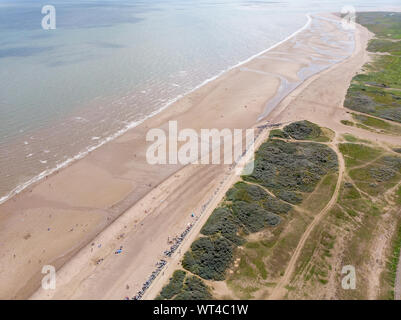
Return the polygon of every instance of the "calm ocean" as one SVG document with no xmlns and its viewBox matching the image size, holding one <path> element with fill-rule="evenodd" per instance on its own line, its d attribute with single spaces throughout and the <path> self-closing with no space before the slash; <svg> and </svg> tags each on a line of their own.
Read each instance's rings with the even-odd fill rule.
<svg viewBox="0 0 401 320">
<path fill-rule="evenodd" d="M 387 9 L 399 5 L 399 0 L 338 1 L 334 0 L 241 1 L 237 0 L 129 0 L 101 1 L 64 0 L 41 1 L 0 0 L 0 202 L 38 178 L 88 152 L 158 111 L 179 97 L 231 67 L 266 49 L 287 37 L 306 23 L 306 12 L 340 11 L 343 5 L 354 5 L 357 10 Z M 41 29 L 42 7 L 49 4 L 56 8 L 56 30 Z"/>
</svg>

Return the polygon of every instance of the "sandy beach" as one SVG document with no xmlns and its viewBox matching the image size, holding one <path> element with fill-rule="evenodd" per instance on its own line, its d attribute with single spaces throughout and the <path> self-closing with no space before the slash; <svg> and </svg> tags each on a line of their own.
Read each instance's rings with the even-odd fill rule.
<svg viewBox="0 0 401 320">
<path fill-rule="evenodd" d="M 121 299 L 134 297 L 155 268 L 155 264 L 161 259 L 167 259 L 167 265 L 143 298 L 152 299 L 175 269 L 181 257 L 227 189 L 238 178 L 228 165 L 149 165 L 146 160 L 147 143 L 144 137 L 150 128 L 160 128 L 167 131 L 169 120 L 176 120 L 180 129 L 189 128 L 199 131 L 203 128 L 232 129 L 253 128 L 268 121 L 278 123 L 306 119 L 341 133 L 350 130 L 338 121 L 350 117 L 342 106 L 350 80 L 368 58 L 365 48 L 370 35 L 364 27 L 356 26 L 354 50 L 348 53 L 344 46 L 349 43 L 349 32 L 342 29 L 338 18 L 332 15 L 313 16 L 311 25 L 290 39 L 246 63 L 231 70 L 178 101 L 167 109 L 64 169 L 50 176 L 22 192 L 0 206 L 0 299 Z M 169 259 L 162 254 L 169 247 L 168 240 L 182 233 L 189 224 L 194 223 L 197 216 L 198 220 L 178 251 Z M 42 276 L 41 271 L 44 265 L 54 265 L 57 271 L 57 290 L 44 290 L 40 288 Z M 398 137 L 377 134 L 376 139 L 388 144 L 397 144 Z M 351 129 L 361 137 L 373 134 L 357 128 Z M 269 131 L 265 130 L 256 143 L 262 142 Z M 207 208 L 202 213 L 202 206 L 209 201 Z M 115 254 L 120 247 L 123 252 Z"/>
</svg>

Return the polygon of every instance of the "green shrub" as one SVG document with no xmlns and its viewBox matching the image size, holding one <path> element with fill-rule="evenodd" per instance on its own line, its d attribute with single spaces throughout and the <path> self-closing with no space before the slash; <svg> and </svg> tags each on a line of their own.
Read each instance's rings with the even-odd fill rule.
<svg viewBox="0 0 401 320">
<path fill-rule="evenodd" d="M 262 201 L 270 197 L 271 197 L 268 193 L 259 186 L 246 183 L 242 182 L 238 182 L 227 192 L 226 196 L 228 201 L 245 201 L 247 202 Z"/>
<path fill-rule="evenodd" d="M 171 299 L 181 291 L 186 274 L 186 272 L 181 270 L 176 270 L 173 274 L 172 278 L 170 278 L 170 282 L 164 287 L 160 293 L 160 297 L 158 298 L 165 299 Z"/>
<path fill-rule="evenodd" d="M 333 170 L 337 169 L 337 157 L 334 151 L 324 145 L 316 143 L 289 143 L 279 140 L 270 140 L 262 145 L 257 152 L 255 158 L 255 167 L 253 173 L 248 176 L 243 176 L 244 180 L 256 182 L 268 188 L 279 197 L 287 202 L 298 203 L 302 200 L 299 194 L 296 194 L 297 191 L 302 192 L 309 192 L 313 191 L 316 185 L 324 175 Z"/>
<path fill-rule="evenodd" d="M 278 214 L 283 214 L 287 213 L 291 210 L 292 206 L 287 203 L 283 202 L 270 196 L 263 202 L 262 201 L 262 206 L 267 210 L 273 213 Z M 287 201 L 284 199 L 283 199 L 283 200 Z"/>
<path fill-rule="evenodd" d="M 179 300 L 207 300 L 212 298 L 210 290 L 204 282 L 199 278 L 195 276 L 188 276 L 186 272 L 182 270 L 176 270 L 173 275 L 169 282 L 162 290 L 160 294 L 156 299 L 159 300 L 172 300 L 170 299 Z"/>
<path fill-rule="evenodd" d="M 347 120 L 341 120 L 340 122 L 345 125 L 348 126 L 354 126 L 355 125 L 354 122 Z"/>
<path fill-rule="evenodd" d="M 401 53 L 401 42 L 396 42 L 387 40 L 379 39 L 372 39 L 369 43 L 368 47 L 368 51 L 373 52 L 385 52 L 393 54 L 400 55 Z"/>
<path fill-rule="evenodd" d="M 232 261 L 234 245 L 230 241 L 222 237 L 213 238 L 211 237 L 202 237 L 193 242 L 189 251 L 185 253 L 182 264 L 185 269 L 207 280 L 224 280 L 226 267 L 227 268 Z"/>
<path fill-rule="evenodd" d="M 201 230 L 202 234 L 207 236 L 216 235 L 220 235 L 231 241 L 237 245 L 242 244 L 244 240 L 237 235 L 240 227 L 240 223 L 237 218 L 234 217 L 231 212 L 228 208 L 216 208 L 213 212 Z"/>
<path fill-rule="evenodd" d="M 288 212 L 292 207 L 288 204 L 281 201 L 273 197 L 269 194 L 262 188 L 256 185 L 251 184 L 242 182 L 238 182 L 228 191 L 226 196 L 228 200 L 233 202 L 236 201 L 254 202 L 258 202 L 262 207 L 271 212 L 277 214 L 283 214 Z"/>
<path fill-rule="evenodd" d="M 247 230 L 251 232 L 255 232 L 259 231 L 267 226 L 275 226 L 280 222 L 280 218 L 276 215 L 259 206 L 258 204 L 253 203 L 249 203 L 242 201 L 236 201 L 232 206 L 233 213 L 241 222 Z"/>
<path fill-rule="evenodd" d="M 294 204 L 299 204 L 301 203 L 303 199 L 302 195 L 293 191 L 287 190 L 278 190 L 277 192 L 277 196 L 281 199 L 289 203 Z"/>
<path fill-rule="evenodd" d="M 284 132 L 293 138 L 297 140 L 308 140 L 315 139 L 321 136 L 322 132 L 319 126 L 313 123 L 306 120 L 302 121 L 300 121 L 291 123 L 291 124 L 284 127 Z"/>
<path fill-rule="evenodd" d="M 369 172 L 372 178 L 376 180 L 378 182 L 382 182 L 391 180 L 396 174 L 396 173 L 393 169 L 384 167 L 374 167 L 369 169 Z"/>
<path fill-rule="evenodd" d="M 275 129 L 270 131 L 269 138 L 280 138 L 285 139 L 289 138 L 289 135 L 285 132 L 279 129 Z"/>
<path fill-rule="evenodd" d="M 210 290 L 204 282 L 199 278 L 195 276 L 188 276 L 186 280 L 185 279 L 185 284 L 183 288 L 180 293 L 176 296 L 174 300 L 208 300 L 212 298 L 212 296 L 210 292 Z"/>
</svg>

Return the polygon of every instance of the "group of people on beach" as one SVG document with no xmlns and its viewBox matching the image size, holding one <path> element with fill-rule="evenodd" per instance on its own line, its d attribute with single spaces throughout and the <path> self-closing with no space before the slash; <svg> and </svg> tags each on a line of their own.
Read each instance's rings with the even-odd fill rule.
<svg viewBox="0 0 401 320">
<path fill-rule="evenodd" d="M 166 260 L 163 260 L 163 259 L 156 263 L 156 268 L 148 279 L 143 285 L 141 290 L 137 293 L 137 295 L 133 297 L 133 300 L 140 300 L 143 296 L 146 291 L 150 286 L 157 276 L 162 270 L 166 264 Z M 194 225 L 194 223 L 189 223 L 184 232 L 181 233 L 181 235 L 175 238 L 175 243 L 171 246 L 169 250 L 164 251 L 164 255 L 170 258 L 173 253 L 174 253 L 185 238 Z M 194 219 L 198 220 L 198 216 Z"/>
<path fill-rule="evenodd" d="M 172 255 L 177 249 L 182 242 L 193 227 L 194 225 L 194 223 L 189 223 L 185 230 L 181 234 L 181 235 L 173 239 L 175 242 L 168 250 L 164 251 L 164 255 L 168 257 L 171 257 Z M 196 220 L 198 219 L 197 217 Z"/>
<path fill-rule="evenodd" d="M 144 283 L 142 289 L 137 293 L 138 294 L 131 299 L 133 300 L 140 300 L 143 296 L 146 291 L 150 286 L 154 280 L 158 275 L 166 264 L 168 262 L 164 260 L 160 260 L 156 265 L 157 266 L 156 270 L 154 270 L 148 280 Z"/>
</svg>

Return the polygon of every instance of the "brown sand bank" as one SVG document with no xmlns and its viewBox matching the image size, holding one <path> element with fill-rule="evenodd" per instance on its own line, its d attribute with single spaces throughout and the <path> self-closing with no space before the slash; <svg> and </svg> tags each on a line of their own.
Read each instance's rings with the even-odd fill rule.
<svg viewBox="0 0 401 320">
<path fill-rule="evenodd" d="M 282 78 L 292 83 L 302 80 L 300 71 L 311 72 L 311 66 L 330 66 L 333 57 L 343 57 L 345 43 L 350 37 L 335 22 L 313 18 L 318 22 L 291 39 L 240 67 L 233 69 L 177 102 L 169 108 L 79 161 L 42 181 L 0 206 L 0 298 L 27 298 L 40 287 L 42 265 L 54 265 L 58 271 L 56 291 L 37 291 L 34 298 L 80 298 L 99 299 L 133 297 L 153 270 L 156 262 L 163 257 L 163 251 L 168 248 L 167 239 L 180 234 L 191 221 L 190 212 L 200 212 L 200 207 L 211 195 L 228 172 L 228 166 L 220 165 L 148 165 L 145 156 L 149 144 L 144 139 L 149 128 L 161 128 L 167 130 L 169 120 L 177 120 L 180 129 L 222 128 L 241 129 L 254 127 L 269 102 L 276 97 L 283 83 Z M 346 74 L 334 84 L 329 79 L 317 86 L 323 96 L 314 102 L 321 104 L 328 100 L 332 106 L 335 96 L 340 103 L 351 76 L 362 62 L 354 57 L 339 63 L 335 70 L 349 63 L 338 75 Z M 279 114 L 280 122 L 295 118 L 303 119 L 313 113 L 317 123 L 325 122 L 315 106 L 309 102 L 303 106 L 291 107 L 292 111 L 287 114 L 282 107 L 289 103 L 284 101 L 269 118 Z M 358 28 L 357 40 L 366 43 L 367 32 Z M 113 253 L 122 245 L 123 251 L 119 256 Z M 329 43 L 323 36 L 328 34 L 332 37 Z M 359 44 L 359 52 L 363 51 Z"/>
</svg>

